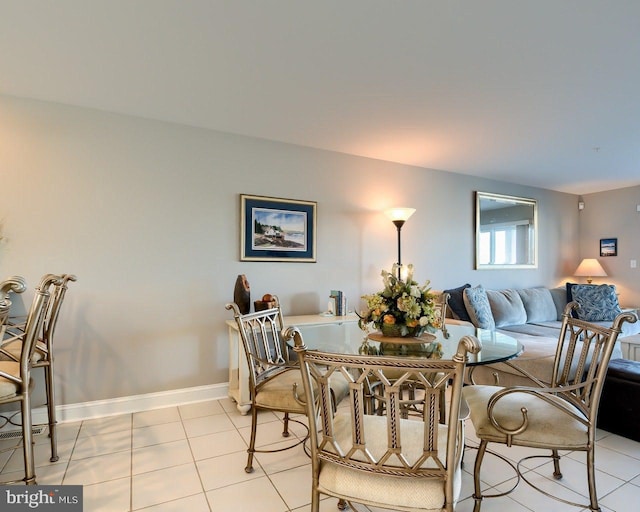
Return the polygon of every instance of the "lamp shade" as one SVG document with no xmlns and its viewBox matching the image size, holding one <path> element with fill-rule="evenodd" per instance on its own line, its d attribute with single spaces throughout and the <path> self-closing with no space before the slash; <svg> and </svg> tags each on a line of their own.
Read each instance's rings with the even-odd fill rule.
<svg viewBox="0 0 640 512">
<path fill-rule="evenodd" d="M 593 258 L 584 258 L 574 273 L 574 276 L 581 277 L 587 277 L 587 282 L 590 283 L 592 282 L 592 277 L 606 277 L 608 273 L 606 273 L 597 259 Z"/>
<path fill-rule="evenodd" d="M 399 207 L 395 207 L 389 209 L 384 212 L 392 221 L 400 221 L 404 222 L 407 220 L 415 213 L 416 209 L 412 208 Z"/>
</svg>

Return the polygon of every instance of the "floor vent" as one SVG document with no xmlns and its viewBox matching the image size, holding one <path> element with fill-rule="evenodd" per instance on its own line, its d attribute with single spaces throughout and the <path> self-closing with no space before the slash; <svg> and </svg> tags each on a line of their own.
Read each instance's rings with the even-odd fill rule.
<svg viewBox="0 0 640 512">
<path fill-rule="evenodd" d="M 11 430 L 9 431 L 0 431 L 0 440 L 4 440 L 18 438 L 22 437 L 22 430 Z M 42 434 L 46 427 L 44 426 L 33 426 L 32 431 L 33 435 L 38 435 Z"/>
</svg>

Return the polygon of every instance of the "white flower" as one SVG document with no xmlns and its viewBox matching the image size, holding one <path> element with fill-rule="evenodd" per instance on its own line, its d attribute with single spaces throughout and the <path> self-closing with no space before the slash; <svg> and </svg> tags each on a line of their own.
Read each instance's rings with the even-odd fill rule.
<svg viewBox="0 0 640 512">
<path fill-rule="evenodd" d="M 424 316 L 422 316 L 421 318 L 420 316 L 419 322 L 420 326 L 424 327 L 428 325 L 429 324 L 429 320 L 428 317 Z"/>
</svg>

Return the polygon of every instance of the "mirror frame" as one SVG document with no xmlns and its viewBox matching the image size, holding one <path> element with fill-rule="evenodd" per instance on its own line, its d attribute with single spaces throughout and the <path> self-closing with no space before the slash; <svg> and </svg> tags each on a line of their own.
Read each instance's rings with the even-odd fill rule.
<svg viewBox="0 0 640 512">
<path fill-rule="evenodd" d="M 475 231 L 475 244 L 476 248 L 475 255 L 475 270 L 488 269 L 532 269 L 538 267 L 538 239 L 539 235 L 538 228 L 538 215 L 537 200 L 528 198 L 476 191 Z M 500 264 L 480 264 L 480 234 L 481 200 L 487 199 L 488 199 L 533 207 L 533 263 Z"/>
</svg>

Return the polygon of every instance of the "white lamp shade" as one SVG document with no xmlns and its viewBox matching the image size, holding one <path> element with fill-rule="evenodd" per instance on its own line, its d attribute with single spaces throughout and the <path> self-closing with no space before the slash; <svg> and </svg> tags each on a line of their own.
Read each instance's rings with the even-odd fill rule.
<svg viewBox="0 0 640 512">
<path fill-rule="evenodd" d="M 415 213 L 416 209 L 413 208 L 396 207 L 385 210 L 385 214 L 393 221 L 406 221 Z"/>
<path fill-rule="evenodd" d="M 606 277 L 608 273 L 606 273 L 597 259 L 584 258 L 574 273 L 574 276 L 581 277 L 588 277 L 589 279 L 592 277 Z"/>
</svg>

